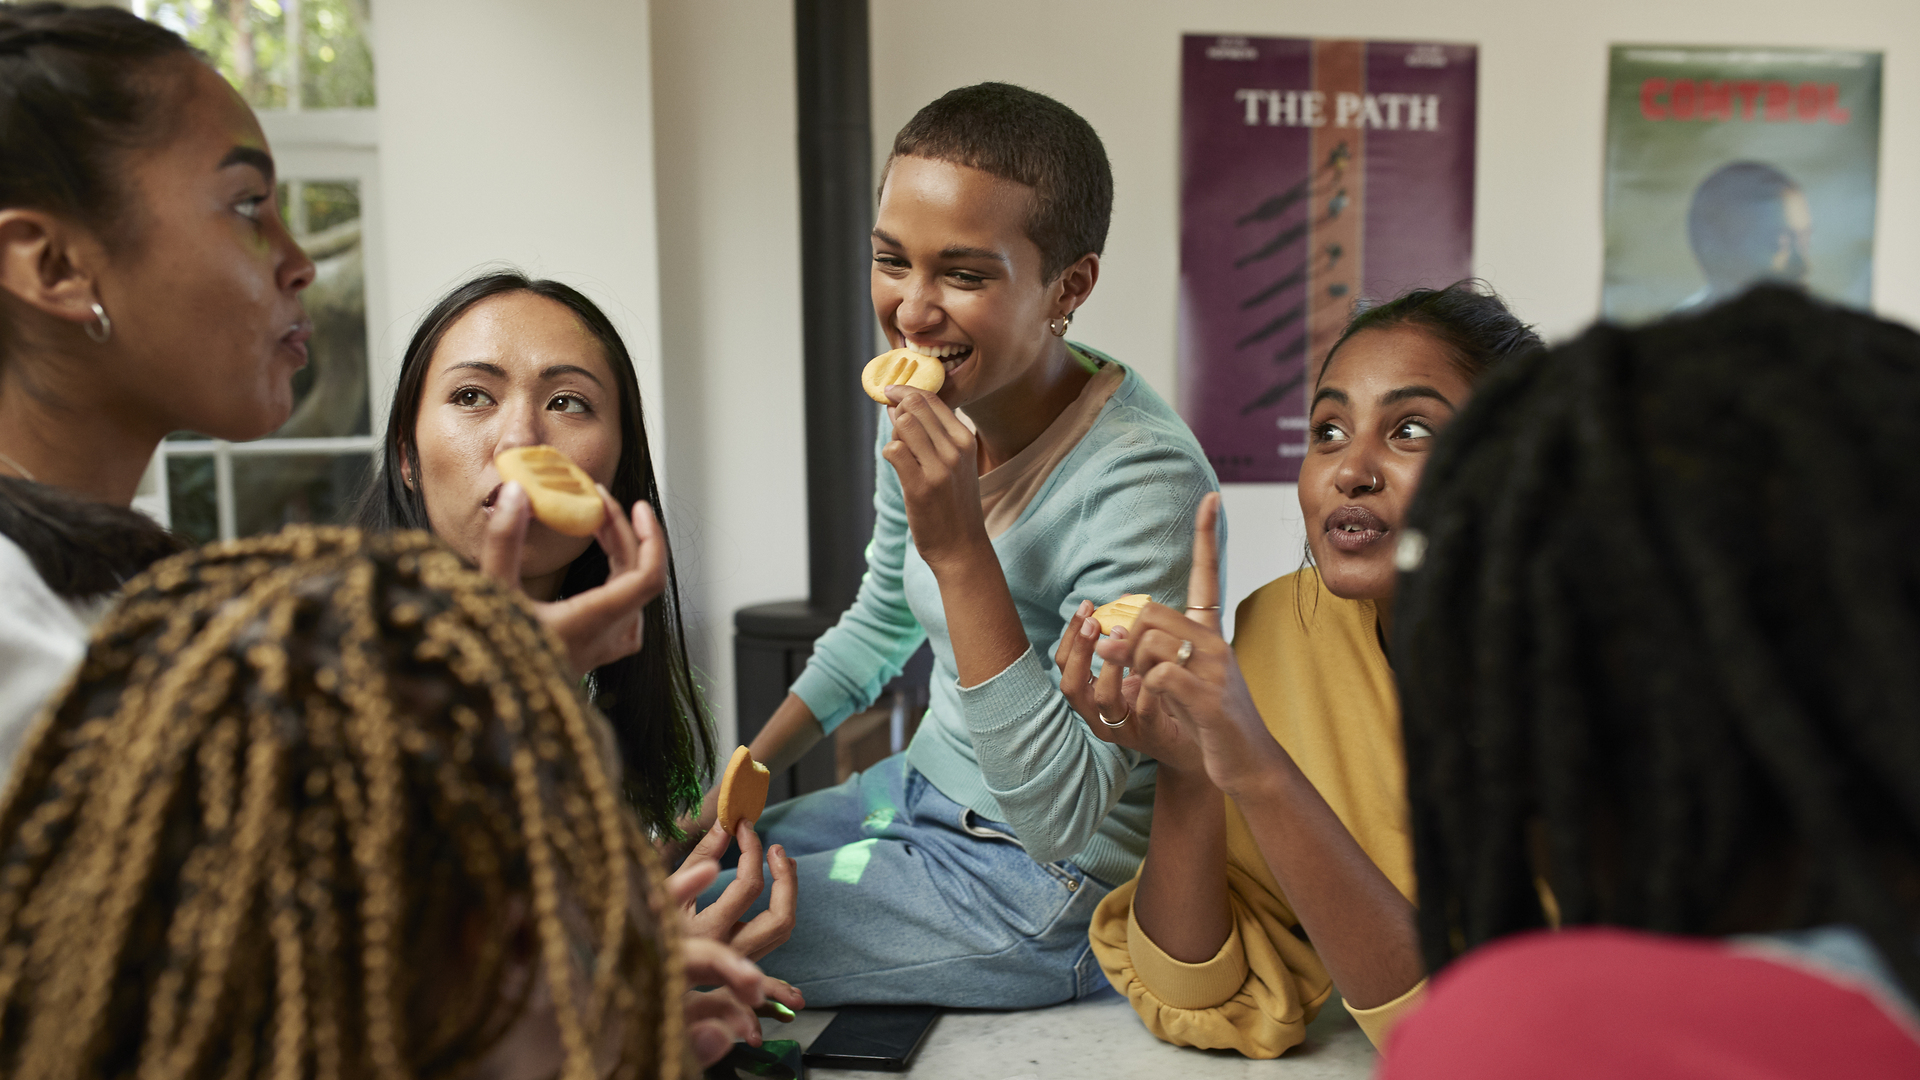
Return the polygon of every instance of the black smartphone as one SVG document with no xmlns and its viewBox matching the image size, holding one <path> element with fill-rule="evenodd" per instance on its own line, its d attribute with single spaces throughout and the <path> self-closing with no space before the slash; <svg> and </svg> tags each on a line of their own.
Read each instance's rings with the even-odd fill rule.
<svg viewBox="0 0 1920 1080">
<path fill-rule="evenodd" d="M 844 1006 L 806 1049 L 803 1060 L 810 1066 L 882 1071 L 904 1071 L 941 1012 L 940 1007 L 928 1005 L 903 1006 Z"/>
</svg>

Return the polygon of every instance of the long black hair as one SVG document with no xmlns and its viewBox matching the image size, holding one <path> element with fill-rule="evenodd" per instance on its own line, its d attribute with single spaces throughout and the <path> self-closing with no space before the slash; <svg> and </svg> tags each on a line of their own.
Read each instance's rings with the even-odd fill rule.
<svg viewBox="0 0 1920 1080">
<path fill-rule="evenodd" d="M 42 4 L 0 5 L 0 208 L 29 208 L 57 215 L 87 228 L 110 245 L 126 232 L 130 188 L 121 173 L 125 154 L 160 137 L 167 96 L 157 92 L 152 70 L 159 61 L 194 56 L 189 44 L 172 32 L 118 9 Z M 77 600 L 107 593 L 157 558 L 180 549 L 179 540 L 137 512 L 100 503 L 25 479 L 0 478 L 0 532 L 22 548 L 54 593 Z M 0 369 L 5 367 L 15 332 L 0 316 Z"/>
<path fill-rule="evenodd" d="M 666 589 L 644 612 L 644 648 L 638 653 L 596 668 L 590 677 L 594 701 L 613 724 L 623 759 L 627 795 L 648 826 L 657 832 L 673 833 L 676 816 L 697 806 L 715 755 L 714 738 L 687 654 L 677 582 L 669 545 Z M 533 279 L 515 271 L 496 271 L 475 278 L 450 291 L 423 318 L 406 349 L 388 421 L 379 474 L 356 509 L 356 522 L 369 530 L 431 529 L 423 494 L 405 483 L 401 462 L 413 476 L 420 476 L 415 433 L 424 385 L 433 355 L 445 334 L 474 306 L 495 296 L 524 291 L 566 306 L 603 346 L 618 388 L 623 449 L 609 492 L 624 509 L 643 499 L 656 510 L 665 540 L 667 525 L 647 436 L 639 387 L 631 357 L 616 329 L 597 305 L 576 290 L 557 281 Z M 566 569 L 559 595 L 572 596 L 605 583 L 609 572 L 608 559 L 596 541 Z"/>
<path fill-rule="evenodd" d="M 1766 287 L 1703 315 L 1633 330 L 1600 325 L 1566 346 L 1519 359 L 1489 376 L 1437 446 L 1409 519 L 1427 540 L 1422 566 L 1401 579 L 1396 643 L 1424 946 L 1432 968 L 1481 942 L 1546 921 L 1534 876 L 1544 873 L 1564 924 L 1603 923 L 1697 935 L 1849 923 L 1870 935 L 1908 988 L 1920 990 L 1915 888 L 1920 870 L 1920 471 L 1907 464 L 1920 442 L 1920 334 L 1864 314 L 1824 306 L 1795 291 Z"/>
</svg>

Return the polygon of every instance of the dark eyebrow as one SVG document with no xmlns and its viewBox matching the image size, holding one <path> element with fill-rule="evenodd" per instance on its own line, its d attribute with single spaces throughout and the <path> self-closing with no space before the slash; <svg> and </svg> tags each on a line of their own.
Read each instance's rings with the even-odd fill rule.
<svg viewBox="0 0 1920 1080">
<path fill-rule="evenodd" d="M 478 370 L 496 377 L 504 378 L 507 374 L 504 368 L 497 365 L 481 361 L 467 361 L 448 366 L 446 370 L 451 371 L 466 369 Z"/>
<path fill-rule="evenodd" d="M 1334 388 L 1325 388 L 1318 391 L 1310 404 L 1309 413 L 1323 400 L 1332 400 L 1339 404 L 1344 405 L 1349 404 L 1349 399 L 1344 391 Z"/>
<path fill-rule="evenodd" d="M 1439 401 L 1451 410 L 1458 411 L 1453 403 L 1436 389 L 1423 385 L 1411 385 L 1393 390 L 1380 397 L 1380 404 L 1384 406 L 1414 399 L 1430 399 Z"/>
<path fill-rule="evenodd" d="M 989 249 L 958 245 L 950 245 L 940 252 L 941 259 L 963 259 L 967 258 L 986 259 L 1010 266 L 1009 260 L 1003 253 Z M 871 232 L 872 237 L 894 247 L 904 247 L 896 238 L 876 227 Z"/>
<path fill-rule="evenodd" d="M 963 259 L 970 258 L 991 260 L 1008 266 L 1009 261 L 1005 255 L 999 252 L 987 249 L 963 246 L 950 246 L 943 249 L 940 254 L 943 259 Z"/>
<path fill-rule="evenodd" d="M 541 374 L 543 379 L 552 379 L 563 375 L 574 374 L 583 375 L 604 388 L 604 384 L 588 369 L 576 365 L 562 364 L 546 367 Z"/>
<path fill-rule="evenodd" d="M 604 384 L 588 369 L 575 365 L 561 364 L 549 366 L 541 371 L 541 379 L 548 380 L 571 374 L 583 375 L 604 388 Z M 464 369 L 477 370 L 498 378 L 508 378 L 508 372 L 499 365 L 483 361 L 474 360 L 452 364 L 446 370 L 450 372 Z"/>
<path fill-rule="evenodd" d="M 237 164 L 251 166 L 258 170 L 269 184 L 275 183 L 276 170 L 274 161 L 270 154 L 257 148 L 245 146 L 234 146 L 221 161 L 218 168 L 223 169 Z"/>
</svg>

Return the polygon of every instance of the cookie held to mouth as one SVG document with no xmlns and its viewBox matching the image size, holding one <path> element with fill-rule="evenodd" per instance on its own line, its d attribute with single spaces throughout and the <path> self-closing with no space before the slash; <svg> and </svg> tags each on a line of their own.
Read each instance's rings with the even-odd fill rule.
<svg viewBox="0 0 1920 1080">
<path fill-rule="evenodd" d="M 1111 635 L 1114 629 L 1124 626 L 1131 631 L 1133 624 L 1152 598 L 1147 594 L 1129 594 L 1096 609 L 1089 617 L 1096 621 L 1102 635 Z"/>
<path fill-rule="evenodd" d="M 900 385 L 913 387 L 935 394 L 945 385 L 945 370 L 941 360 L 900 347 L 877 356 L 866 365 L 861 377 L 862 389 L 874 400 L 882 404 L 891 404 L 884 393 L 887 386 Z"/>
<path fill-rule="evenodd" d="M 743 745 L 734 752 L 719 786 L 717 816 L 722 828 L 730 835 L 740 821 L 755 822 L 764 810 L 771 778 L 767 767 L 752 759 L 749 748 Z"/>
<path fill-rule="evenodd" d="M 604 520 L 605 508 L 593 479 L 563 453 L 550 446 L 539 445 L 506 450 L 495 457 L 496 468 L 504 482 L 518 482 L 526 492 L 536 518 L 556 531 L 574 537 L 592 537 Z"/>
</svg>

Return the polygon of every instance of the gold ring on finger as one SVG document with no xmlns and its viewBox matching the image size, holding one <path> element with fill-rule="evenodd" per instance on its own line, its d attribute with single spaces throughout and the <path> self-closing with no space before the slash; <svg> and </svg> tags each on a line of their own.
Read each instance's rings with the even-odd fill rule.
<svg viewBox="0 0 1920 1080">
<path fill-rule="evenodd" d="M 1175 663 L 1182 667 L 1186 667 L 1193 654 L 1194 648 L 1192 641 L 1183 639 L 1174 657 Z"/>
<path fill-rule="evenodd" d="M 1098 718 L 1102 724 L 1110 728 L 1118 728 L 1124 725 L 1131 717 L 1132 711 L 1131 706 L 1126 714 L 1117 721 L 1109 721 L 1103 714 L 1097 713 Z"/>
</svg>

